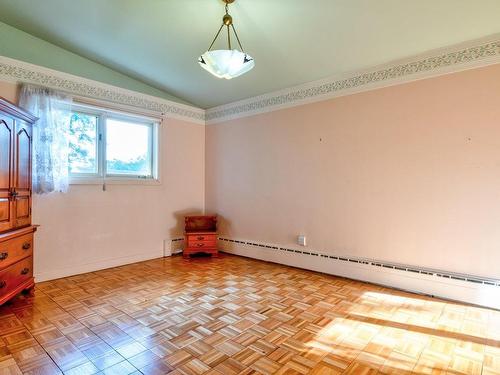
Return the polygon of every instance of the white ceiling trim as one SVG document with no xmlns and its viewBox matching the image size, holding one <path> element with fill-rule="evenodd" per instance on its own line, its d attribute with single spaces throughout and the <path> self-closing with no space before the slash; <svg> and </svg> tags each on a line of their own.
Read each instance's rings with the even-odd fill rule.
<svg viewBox="0 0 500 375">
<path fill-rule="evenodd" d="M 205 111 L 197 107 L 186 105 L 149 95 L 140 93 L 69 74 L 2 56 L 0 56 L 0 79 L 11 82 L 20 83 L 28 83 L 40 85 L 59 90 L 75 95 L 87 98 L 96 99 L 155 112 L 167 118 L 174 118 L 184 120 L 201 124 L 205 124 Z"/>
<path fill-rule="evenodd" d="M 500 35 L 498 34 L 490 37 L 436 50 L 410 58 L 400 60 L 371 69 L 339 75 L 251 98 L 208 109 L 205 116 L 207 124 L 214 124 L 230 120 L 320 101 L 326 100 L 337 97 L 432 77 L 485 66 L 500 63 Z"/>
</svg>

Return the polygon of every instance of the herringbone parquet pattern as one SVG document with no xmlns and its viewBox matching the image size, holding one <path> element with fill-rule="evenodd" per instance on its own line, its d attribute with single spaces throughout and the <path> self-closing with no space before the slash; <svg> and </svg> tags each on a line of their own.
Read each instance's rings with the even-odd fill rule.
<svg viewBox="0 0 500 375">
<path fill-rule="evenodd" d="M 258 261 L 227 255 L 219 259 L 199 259 L 185 260 L 180 257 L 164 258 L 38 284 L 34 295 L 17 298 L 12 304 L 0 307 L 0 374 L 134 374 L 284 374 L 482 374 L 487 375 L 500 374 L 500 312 L 421 297 L 367 284 Z"/>
</svg>

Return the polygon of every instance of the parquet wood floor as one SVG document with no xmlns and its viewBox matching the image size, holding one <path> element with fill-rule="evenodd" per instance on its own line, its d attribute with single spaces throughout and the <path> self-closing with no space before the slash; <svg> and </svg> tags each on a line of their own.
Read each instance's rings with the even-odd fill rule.
<svg viewBox="0 0 500 375">
<path fill-rule="evenodd" d="M 180 256 L 154 260 L 37 284 L 34 296 L 21 296 L 11 304 L 0 307 L 0 374 L 62 374 L 74 375 L 97 374 L 170 374 L 175 375 L 290 374 L 478 374 L 489 375 L 500 374 L 500 312 L 410 294 L 368 284 L 239 257 L 226 255 L 221 258 L 184 260 Z"/>
</svg>

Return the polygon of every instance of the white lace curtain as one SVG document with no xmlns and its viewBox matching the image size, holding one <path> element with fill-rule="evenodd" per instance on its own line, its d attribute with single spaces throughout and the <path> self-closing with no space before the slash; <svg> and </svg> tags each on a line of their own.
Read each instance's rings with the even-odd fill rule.
<svg viewBox="0 0 500 375">
<path fill-rule="evenodd" d="M 68 162 L 69 140 L 68 136 L 70 115 L 71 98 L 63 93 L 47 88 L 29 85 L 22 85 L 19 105 L 39 118 L 33 128 L 33 156 L 32 160 L 33 178 L 33 191 L 40 194 L 54 192 L 66 192 L 68 188 Z"/>
</svg>

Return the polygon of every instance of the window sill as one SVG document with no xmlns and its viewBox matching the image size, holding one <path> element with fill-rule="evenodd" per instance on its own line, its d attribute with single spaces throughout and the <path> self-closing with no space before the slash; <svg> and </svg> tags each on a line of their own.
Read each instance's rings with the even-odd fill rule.
<svg viewBox="0 0 500 375">
<path fill-rule="evenodd" d="M 69 181 L 69 185 L 103 185 L 104 182 L 107 185 L 141 185 L 156 186 L 161 185 L 161 181 L 158 179 L 150 179 L 128 178 L 117 178 L 109 177 L 103 180 L 102 178 L 76 177 L 72 177 Z"/>
</svg>

